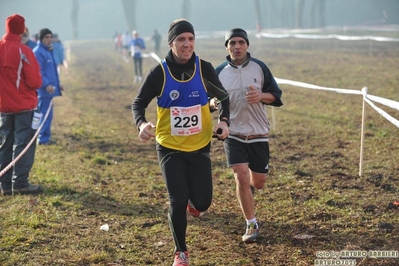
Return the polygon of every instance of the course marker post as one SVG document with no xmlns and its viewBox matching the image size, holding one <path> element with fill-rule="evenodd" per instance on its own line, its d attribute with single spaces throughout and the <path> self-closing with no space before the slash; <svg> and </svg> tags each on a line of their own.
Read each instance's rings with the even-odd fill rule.
<svg viewBox="0 0 399 266">
<path fill-rule="evenodd" d="M 359 176 L 362 176 L 363 172 L 363 159 L 364 147 L 365 123 L 365 115 L 366 117 L 365 110 L 366 106 L 367 90 L 368 90 L 367 87 L 363 87 L 362 89 L 363 97 L 363 104 L 362 115 L 361 134 L 360 154 L 359 169 Z"/>
</svg>

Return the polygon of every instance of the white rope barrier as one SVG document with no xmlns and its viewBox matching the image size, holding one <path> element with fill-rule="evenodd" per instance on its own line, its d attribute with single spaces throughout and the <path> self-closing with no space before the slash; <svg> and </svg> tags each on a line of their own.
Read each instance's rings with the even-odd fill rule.
<svg viewBox="0 0 399 266">
<path fill-rule="evenodd" d="M 33 137 L 28 144 L 20 154 L 8 165 L 0 172 L 0 177 L 2 177 L 9 169 L 13 167 L 18 160 L 24 155 L 36 139 L 48 116 L 51 108 L 53 104 L 51 100 L 49 107 L 48 110 L 47 110 L 42 122 L 41 123 Z"/>
<path fill-rule="evenodd" d="M 378 107 L 372 102 L 368 99 L 367 100 L 368 94 L 364 100 L 366 102 L 375 110 L 382 116 L 385 118 L 394 125 L 399 128 L 399 120 L 396 119 L 380 108 Z"/>
<path fill-rule="evenodd" d="M 399 102 L 394 101 L 389 99 L 386 99 L 381 97 L 365 94 L 361 91 L 349 89 L 332 88 L 324 87 L 307 83 L 306 83 L 284 79 L 276 78 L 275 79 L 278 84 L 284 84 L 311 89 L 330 91 L 333 91 L 339 93 L 359 95 L 365 95 L 364 100 L 380 114 L 389 121 L 393 124 L 399 128 L 399 121 L 391 116 L 380 108 L 374 105 L 371 101 L 374 101 L 389 107 L 399 110 Z"/>
<path fill-rule="evenodd" d="M 324 87 L 307 83 L 296 81 L 289 80 L 285 79 L 275 78 L 276 82 L 280 84 L 284 84 L 291 85 L 299 87 L 307 88 L 312 89 L 320 90 L 333 91 L 339 93 L 351 94 L 362 95 L 362 92 L 357 90 L 348 89 L 332 88 Z"/>
<path fill-rule="evenodd" d="M 158 55 L 153 52 L 148 53 L 150 54 L 143 54 L 142 56 L 146 58 L 148 57 L 152 57 L 154 59 L 159 63 L 161 62 L 161 60 Z"/>
<path fill-rule="evenodd" d="M 386 106 L 390 107 L 394 109 L 399 110 L 399 102 L 395 102 L 395 101 L 383 98 L 376 96 L 371 95 L 367 95 L 367 98 L 375 102 L 377 102 Z"/>
<path fill-rule="evenodd" d="M 317 39 L 321 40 L 330 39 L 336 39 L 346 41 L 367 40 L 371 40 L 383 42 L 399 42 L 399 38 L 382 37 L 378 36 L 354 36 L 342 35 L 332 34 L 324 35 L 304 34 L 300 34 L 280 33 L 282 34 L 276 33 L 258 33 L 255 37 L 262 38 L 260 37 L 267 38 L 287 38 L 310 39 Z"/>
<path fill-rule="evenodd" d="M 374 101 L 386 106 L 399 110 L 399 102 L 384 98 L 367 94 L 367 87 L 365 87 L 360 91 L 348 89 L 333 88 L 323 87 L 307 83 L 306 83 L 284 79 L 276 78 L 275 79 L 278 84 L 285 84 L 300 87 L 311 89 L 330 91 L 340 93 L 360 95 L 363 95 L 363 106 L 362 117 L 361 138 L 360 153 L 359 172 L 359 176 L 362 176 L 363 172 L 363 163 L 364 141 L 365 133 L 364 131 L 366 115 L 365 114 L 365 103 L 367 103 L 383 117 L 394 125 L 399 128 L 399 121 L 380 108 L 375 105 L 372 101 Z"/>
</svg>

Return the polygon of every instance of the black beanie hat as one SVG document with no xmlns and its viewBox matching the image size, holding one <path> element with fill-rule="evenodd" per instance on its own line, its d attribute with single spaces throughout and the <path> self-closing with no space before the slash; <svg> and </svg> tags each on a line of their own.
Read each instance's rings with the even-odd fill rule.
<svg viewBox="0 0 399 266">
<path fill-rule="evenodd" d="M 249 46 L 249 42 L 248 38 L 247 33 L 246 31 L 240 28 L 233 28 L 225 34 L 225 46 L 227 47 L 228 42 L 231 38 L 236 37 L 240 37 L 244 38 L 248 46 Z"/>
<path fill-rule="evenodd" d="M 43 29 L 41 29 L 39 35 L 39 37 L 40 43 L 46 35 L 49 34 L 53 35 L 51 31 L 49 29 L 45 28 Z"/>
<path fill-rule="evenodd" d="M 191 23 L 184 19 L 180 19 L 173 21 L 170 26 L 168 32 L 168 44 L 169 44 L 180 34 L 186 32 L 188 32 L 192 33 L 195 37 L 194 29 Z"/>
</svg>

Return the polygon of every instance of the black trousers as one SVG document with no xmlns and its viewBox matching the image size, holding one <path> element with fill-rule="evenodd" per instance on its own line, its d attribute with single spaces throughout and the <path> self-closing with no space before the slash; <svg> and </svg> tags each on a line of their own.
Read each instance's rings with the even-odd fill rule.
<svg viewBox="0 0 399 266">
<path fill-rule="evenodd" d="M 133 57 L 134 66 L 135 74 L 136 76 L 140 76 L 140 77 L 144 76 L 142 74 L 142 64 L 143 58 L 141 57 Z"/>
<path fill-rule="evenodd" d="M 197 211 L 206 211 L 210 206 L 212 199 L 212 194 L 213 190 L 210 151 L 210 144 L 200 150 L 193 152 L 186 152 L 170 149 L 157 145 L 157 150 L 159 163 L 169 196 L 170 205 L 168 215 L 170 229 L 174 240 L 176 251 L 187 251 L 186 242 L 186 235 L 187 221 L 186 210 L 189 199 Z"/>
</svg>

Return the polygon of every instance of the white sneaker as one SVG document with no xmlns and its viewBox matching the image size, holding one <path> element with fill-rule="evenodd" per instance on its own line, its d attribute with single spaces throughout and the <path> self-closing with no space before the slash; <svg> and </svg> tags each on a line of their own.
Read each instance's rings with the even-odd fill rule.
<svg viewBox="0 0 399 266">
<path fill-rule="evenodd" d="M 257 222 L 255 222 L 248 225 L 247 226 L 246 232 L 242 237 L 243 242 L 247 243 L 251 243 L 256 242 L 257 239 L 259 235 L 259 226 Z"/>
</svg>

